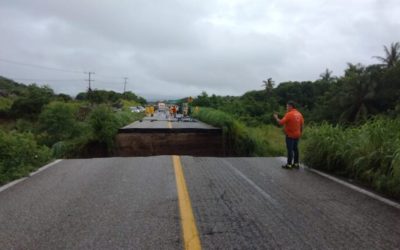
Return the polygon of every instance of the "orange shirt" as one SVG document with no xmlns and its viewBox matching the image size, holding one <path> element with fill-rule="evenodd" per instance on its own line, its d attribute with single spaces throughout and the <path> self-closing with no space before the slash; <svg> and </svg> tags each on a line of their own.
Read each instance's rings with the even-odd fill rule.
<svg viewBox="0 0 400 250">
<path fill-rule="evenodd" d="M 284 125 L 284 129 L 285 133 L 288 137 L 296 139 L 301 137 L 301 129 L 304 123 L 304 119 L 301 113 L 295 109 L 292 109 L 292 110 L 286 113 L 284 117 L 280 120 L 279 124 Z"/>
</svg>

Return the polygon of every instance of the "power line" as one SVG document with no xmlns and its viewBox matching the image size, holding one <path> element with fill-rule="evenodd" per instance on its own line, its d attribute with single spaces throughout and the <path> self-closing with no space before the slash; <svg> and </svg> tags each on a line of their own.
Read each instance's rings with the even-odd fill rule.
<svg viewBox="0 0 400 250">
<path fill-rule="evenodd" d="M 115 79 L 113 80 L 118 79 L 122 78 L 119 76 L 120 77 L 116 76 L 107 75 L 101 74 L 95 74 L 99 77 L 105 79 Z"/>
<path fill-rule="evenodd" d="M 19 62 L 11 60 L 0 58 L 0 61 L 3 62 L 11 64 L 15 64 L 16 65 L 32 67 L 37 68 L 54 71 L 66 72 L 71 73 L 83 73 L 82 71 L 70 70 L 63 69 L 51 67 L 46 66 L 38 65 L 27 63 Z"/>
<path fill-rule="evenodd" d="M 50 81 L 48 82 L 53 81 L 82 81 L 82 79 L 34 79 L 20 78 L 8 77 L 6 78 L 11 79 L 15 81 Z"/>
<path fill-rule="evenodd" d="M 96 80 L 96 82 L 101 83 L 110 84 L 114 85 L 118 85 L 119 83 L 118 84 L 113 82 L 106 81 L 100 80 Z"/>
<path fill-rule="evenodd" d="M 89 82 L 88 83 L 88 90 L 91 91 L 92 89 L 92 82 L 94 82 L 93 78 L 92 80 L 92 75 L 96 73 L 94 72 L 86 72 L 74 70 L 70 70 L 53 67 L 51 67 L 40 65 L 22 62 L 7 59 L 3 58 L 0 58 L 0 62 L 11 64 L 36 68 L 53 71 L 65 72 L 70 73 L 88 74 L 88 79 L 84 80 Z M 81 79 L 53 79 L 55 80 L 47 79 L 42 79 L 20 78 L 15 78 L 7 77 L 9 78 L 18 81 L 49 81 L 47 82 L 56 81 L 81 81 Z M 114 76 L 99 74 L 100 78 L 113 79 L 122 79 L 119 77 Z M 125 77 L 124 78 L 124 92 L 126 92 L 127 79 L 129 78 Z M 119 83 L 111 83 L 105 80 L 106 81 L 97 81 L 100 82 L 106 83 L 108 84 L 119 85 Z"/>
<path fill-rule="evenodd" d="M 103 80 L 98 80 L 96 77 L 96 82 L 99 83 L 103 83 L 109 85 L 120 85 L 121 83 L 122 82 L 118 82 Z M 96 75 L 97 77 L 97 74 Z"/>
</svg>

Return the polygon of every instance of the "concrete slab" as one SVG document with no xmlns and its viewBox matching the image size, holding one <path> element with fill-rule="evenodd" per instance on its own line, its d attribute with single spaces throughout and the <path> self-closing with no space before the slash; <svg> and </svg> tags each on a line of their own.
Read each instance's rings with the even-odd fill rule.
<svg viewBox="0 0 400 250">
<path fill-rule="evenodd" d="M 180 121 L 180 119 L 173 118 L 167 119 L 164 114 L 156 113 L 155 117 L 145 117 L 142 121 L 137 121 L 124 127 L 118 130 L 120 133 L 139 132 L 143 130 L 153 130 L 166 129 L 170 130 L 172 126 L 172 130 L 183 132 L 184 130 L 195 132 L 193 131 L 208 130 L 220 130 L 220 129 L 202 122 L 194 120 L 195 121 Z"/>
<path fill-rule="evenodd" d="M 181 155 L 204 156 L 221 156 L 226 155 L 223 138 L 222 129 L 214 127 L 199 121 L 178 121 L 178 119 L 166 119 L 164 113 L 156 113 L 154 117 L 147 117 L 141 121 L 134 122 L 120 129 L 116 138 L 117 156 L 140 156 L 163 155 L 172 155 L 177 154 Z"/>
</svg>

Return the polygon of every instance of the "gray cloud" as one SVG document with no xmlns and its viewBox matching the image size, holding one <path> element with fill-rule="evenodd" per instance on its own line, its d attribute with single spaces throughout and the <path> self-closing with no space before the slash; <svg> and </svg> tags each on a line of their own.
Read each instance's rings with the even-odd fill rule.
<svg viewBox="0 0 400 250">
<path fill-rule="evenodd" d="M 396 15 L 400 12 L 400 2 L 393 0 L 381 0 L 319 1 L 315 0 L 293 1 L 246 1 L 242 0 L 190 1 L 175 0 L 169 1 L 127 1 L 93 1 L 51 1 L 6 0 L 0 2 L 0 58 L 63 69 L 96 72 L 94 87 L 122 91 L 124 76 L 130 77 L 128 88 L 148 98 L 178 97 L 198 94 L 202 91 L 224 95 L 238 95 L 248 90 L 261 89 L 261 80 L 271 77 L 277 82 L 292 80 L 315 80 L 325 68 L 330 68 L 337 75 L 341 75 L 348 62 L 374 63 L 373 55 L 383 55 L 382 46 L 400 40 L 398 33 L 400 22 Z M 74 95 L 87 87 L 84 74 L 53 71 L 0 62 L 0 75 L 22 79 L 38 79 L 37 83 L 47 83 L 57 91 Z M 29 80 L 20 80 L 26 83 L 33 82 Z"/>
</svg>

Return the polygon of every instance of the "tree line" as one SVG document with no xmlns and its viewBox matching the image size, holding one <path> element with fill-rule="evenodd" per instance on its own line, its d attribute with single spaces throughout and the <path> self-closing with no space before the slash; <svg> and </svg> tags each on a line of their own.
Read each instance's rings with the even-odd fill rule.
<svg viewBox="0 0 400 250">
<path fill-rule="evenodd" d="M 40 86 L 34 83 L 27 85 L 21 84 L 0 76 L 0 118 L 8 118 L 13 119 L 26 118 L 35 120 L 41 112 L 43 107 L 47 104 L 53 101 L 69 102 L 74 101 L 78 101 L 85 102 L 89 104 L 107 104 L 115 108 L 123 108 L 123 101 L 128 101 L 143 105 L 147 102 L 145 99 L 130 91 L 122 93 L 118 93 L 113 91 L 99 90 L 90 90 L 92 91 L 78 93 L 75 98 L 62 93 L 56 94 L 53 89 L 46 85 Z"/>
<path fill-rule="evenodd" d="M 194 99 L 193 105 L 215 108 L 232 114 L 250 125 L 258 125 L 262 123 L 274 123 L 271 117 L 273 112 L 284 112 L 283 107 L 289 99 L 296 102 L 308 121 L 320 122 L 325 121 L 335 124 L 358 124 L 366 121 L 370 118 L 377 115 L 397 116 L 400 110 L 400 43 L 398 42 L 384 47 L 385 56 L 375 56 L 379 63 L 367 65 L 348 63 L 343 76 L 333 76 L 331 71 L 327 68 L 316 81 L 295 81 L 283 82 L 276 86 L 271 78 L 263 82 L 263 90 L 250 91 L 239 97 L 208 95 L 205 91 Z"/>
</svg>

